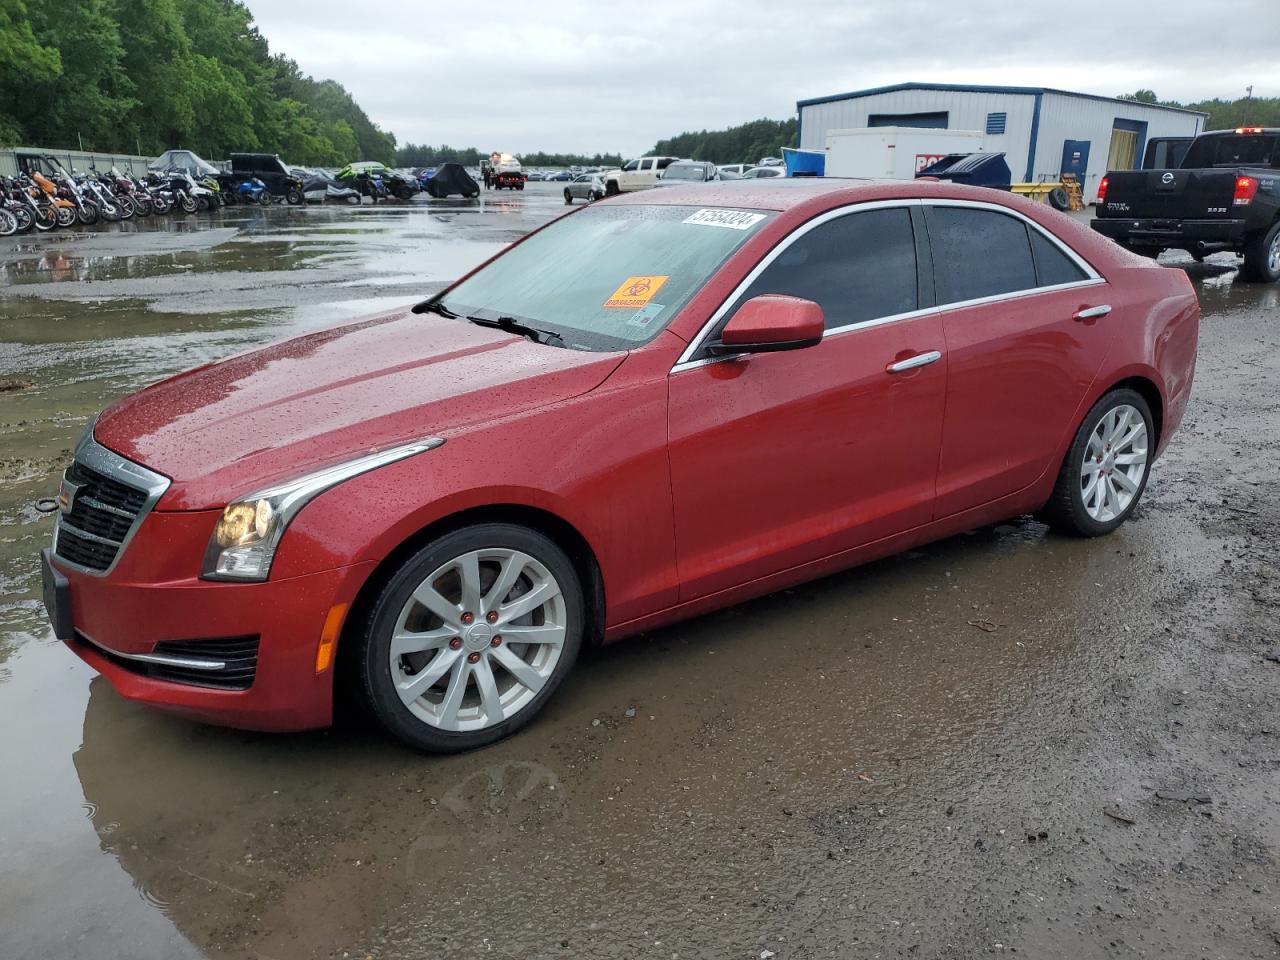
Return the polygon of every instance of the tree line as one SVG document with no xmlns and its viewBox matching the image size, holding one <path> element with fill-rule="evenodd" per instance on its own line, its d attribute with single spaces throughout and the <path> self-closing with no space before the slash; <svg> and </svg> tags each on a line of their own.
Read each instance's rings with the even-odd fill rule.
<svg viewBox="0 0 1280 960">
<path fill-rule="evenodd" d="M 1280 97 L 1263 98 L 1259 97 L 1245 97 L 1230 101 L 1217 98 L 1191 103 L 1160 100 L 1152 89 L 1140 89 L 1133 93 L 1121 95 L 1119 99 L 1180 108 L 1207 113 L 1208 117 L 1204 129 L 1209 130 L 1233 129 L 1245 126 L 1280 127 Z"/>
<path fill-rule="evenodd" d="M 423 144 L 407 143 L 396 150 L 395 166 L 404 167 L 429 167 L 452 161 L 472 168 L 491 155 L 492 151 L 482 151 L 474 147 L 454 148 L 446 145 L 434 146 Z M 539 151 L 517 155 L 523 165 L 535 167 L 601 166 L 619 166 L 623 161 L 620 154 L 584 154 L 548 153 Z"/>
<path fill-rule="evenodd" d="M 378 128 L 338 82 L 307 77 L 290 57 L 271 53 L 247 6 L 233 0 L 0 0 L 0 143 L 150 155 L 181 146 L 213 160 L 241 150 L 277 153 L 290 162 L 307 165 L 338 165 L 358 159 L 393 161 L 395 136 Z"/>
<path fill-rule="evenodd" d="M 780 120 L 760 119 L 718 131 L 685 132 L 669 139 L 658 141 L 651 152 L 656 155 L 673 156 L 722 164 L 735 163 L 756 163 L 765 156 L 780 157 L 783 146 L 792 147 L 797 145 L 797 119 Z"/>
</svg>

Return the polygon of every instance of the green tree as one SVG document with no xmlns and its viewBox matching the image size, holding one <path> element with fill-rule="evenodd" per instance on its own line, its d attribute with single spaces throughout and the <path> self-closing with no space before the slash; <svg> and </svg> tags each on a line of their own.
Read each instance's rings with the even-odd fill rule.
<svg viewBox="0 0 1280 960">
<path fill-rule="evenodd" d="M 0 0 L 0 91 L 6 92 L 0 99 L 0 143 L 16 143 L 27 136 L 24 121 L 30 117 L 22 110 L 27 98 L 53 83 L 62 73 L 61 55 L 57 48 L 41 42 L 37 38 L 24 0 Z"/>
</svg>

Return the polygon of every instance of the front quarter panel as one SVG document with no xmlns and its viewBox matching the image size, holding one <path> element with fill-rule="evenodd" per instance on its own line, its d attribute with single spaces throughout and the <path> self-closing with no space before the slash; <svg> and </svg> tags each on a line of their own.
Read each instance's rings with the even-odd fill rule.
<svg viewBox="0 0 1280 960">
<path fill-rule="evenodd" d="M 609 623 L 623 622 L 675 602 L 677 587 L 666 429 L 668 350 L 652 349 L 633 352 L 609 381 L 591 393 L 510 418 L 493 420 L 447 434 L 444 446 L 352 479 L 322 494 L 301 511 L 284 536 L 271 576 L 273 580 L 368 560 L 379 562 L 420 530 L 463 511 L 500 505 L 532 507 L 552 513 L 574 527 L 590 545 L 603 576 Z"/>
</svg>

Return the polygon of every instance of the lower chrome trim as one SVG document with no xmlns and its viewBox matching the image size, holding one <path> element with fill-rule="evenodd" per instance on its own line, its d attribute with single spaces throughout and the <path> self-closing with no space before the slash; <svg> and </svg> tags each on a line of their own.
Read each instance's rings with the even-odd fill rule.
<svg viewBox="0 0 1280 960">
<path fill-rule="evenodd" d="M 221 661 L 178 657 L 159 654 L 136 654 L 119 651 L 102 644 L 78 630 L 77 635 L 95 648 L 108 655 L 132 661 L 180 668 L 213 672 L 226 669 L 228 663 Z"/>
</svg>

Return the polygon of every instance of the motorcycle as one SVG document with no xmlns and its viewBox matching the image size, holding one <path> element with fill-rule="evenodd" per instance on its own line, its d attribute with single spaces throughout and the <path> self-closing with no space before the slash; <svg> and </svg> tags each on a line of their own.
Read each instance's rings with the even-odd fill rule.
<svg viewBox="0 0 1280 960">
<path fill-rule="evenodd" d="M 34 228 L 41 232 L 46 232 L 58 226 L 58 217 L 56 209 L 41 190 L 33 185 L 30 179 L 23 177 L 18 178 L 9 178 L 8 183 L 10 201 L 26 209 Z"/>
<path fill-rule="evenodd" d="M 264 181 L 256 177 L 250 177 L 241 180 L 235 184 L 234 189 L 227 191 L 225 200 L 229 203 L 257 204 L 263 206 L 271 205 L 272 199 Z"/>
<path fill-rule="evenodd" d="M 77 208 L 73 201 L 62 194 L 60 186 L 36 170 L 30 174 L 31 181 L 39 191 L 43 193 L 47 201 L 54 209 L 57 227 L 69 227 L 77 221 Z"/>
<path fill-rule="evenodd" d="M 16 233 L 25 233 L 34 226 L 35 218 L 32 208 L 16 197 L 17 188 L 15 180 L 11 177 L 2 177 L 0 181 L 0 206 L 13 216 L 16 222 Z"/>
</svg>

